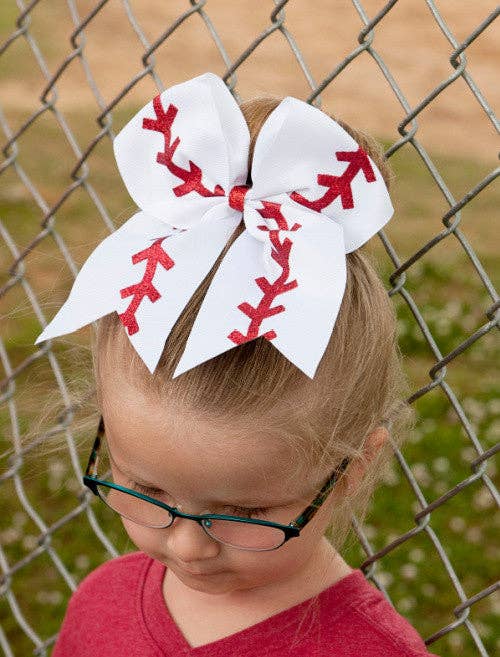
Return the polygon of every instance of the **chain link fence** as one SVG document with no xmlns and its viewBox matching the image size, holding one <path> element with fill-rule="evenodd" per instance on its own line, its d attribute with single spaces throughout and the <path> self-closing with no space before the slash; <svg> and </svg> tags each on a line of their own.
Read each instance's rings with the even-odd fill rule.
<svg viewBox="0 0 500 657">
<path fill-rule="evenodd" d="M 487 2 L 461 3 L 423 1 L 263 2 L 133 2 L 128 0 L 4 2 L 0 17 L 4 39 L 0 47 L 2 148 L 0 212 L 1 388 L 1 444 L 4 451 L 0 473 L 2 514 L 0 520 L 0 645 L 4 655 L 47 655 L 55 640 L 71 592 L 88 572 L 106 559 L 134 549 L 105 512 L 94 505 L 80 479 L 95 433 L 78 434 L 71 385 L 76 363 L 89 365 L 88 333 L 35 347 L 35 338 L 62 303 L 74 276 L 95 245 L 132 213 L 115 168 L 110 143 L 120 128 L 156 91 L 208 70 L 219 73 L 239 101 L 260 91 L 298 96 L 380 136 L 396 175 L 396 214 L 373 248 L 398 312 L 401 341 L 419 422 L 407 444 L 395 452 L 394 467 L 375 499 L 373 509 L 365 524 L 352 519 L 356 540 L 349 556 L 418 629 L 433 652 L 442 655 L 492 655 L 497 647 L 492 623 L 499 606 L 494 567 L 498 554 L 494 541 L 499 496 L 495 482 L 499 427 L 494 365 L 499 314 L 492 218 L 498 199 L 492 144 L 499 127 L 489 98 L 495 91 L 484 71 L 493 66 L 495 51 L 480 45 L 491 44 L 499 9 Z M 65 438 L 65 457 L 39 461 L 38 473 L 27 467 L 54 435 Z M 57 412 L 45 411 L 46 391 L 57 387 Z M 487 59 L 477 80 L 473 69 L 476 53 Z M 315 53 L 309 66 L 307 51 L 314 44 Z M 442 120 L 443 107 L 452 108 Z"/>
</svg>

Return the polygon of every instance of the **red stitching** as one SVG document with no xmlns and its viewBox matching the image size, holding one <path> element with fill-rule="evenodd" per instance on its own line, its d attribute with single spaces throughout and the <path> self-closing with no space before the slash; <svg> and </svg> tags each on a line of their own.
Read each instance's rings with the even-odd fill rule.
<svg viewBox="0 0 500 657">
<path fill-rule="evenodd" d="M 189 160 L 190 169 L 184 169 L 173 162 L 173 157 L 180 142 L 179 136 L 170 144 L 172 124 L 178 111 L 177 107 L 170 103 L 166 112 L 164 111 L 159 94 L 153 100 L 153 106 L 157 119 L 143 118 L 142 128 L 157 131 L 163 134 L 165 139 L 163 152 L 158 152 L 156 160 L 157 162 L 166 166 L 172 174 L 185 182 L 172 189 L 175 195 L 180 196 L 187 194 L 192 191 L 196 191 L 202 196 L 206 197 L 219 196 L 225 196 L 225 192 L 223 188 L 217 184 L 212 192 L 201 183 L 202 171 L 196 164 Z"/>
<path fill-rule="evenodd" d="M 374 182 L 376 179 L 373 169 L 366 153 L 360 147 L 355 151 L 340 151 L 336 152 L 337 160 L 350 162 L 348 166 L 341 176 L 335 176 L 328 174 L 318 174 L 317 179 L 318 184 L 329 188 L 321 198 L 314 200 L 310 200 L 295 191 L 290 194 L 291 199 L 313 210 L 319 212 L 330 204 L 340 195 L 343 209 L 350 209 L 354 207 L 351 185 L 352 181 L 361 169 L 365 176 L 366 182 Z"/>
<path fill-rule="evenodd" d="M 247 302 L 239 303 L 238 308 L 251 319 L 246 335 L 242 334 L 239 330 L 233 330 L 227 337 L 238 345 L 259 337 L 260 325 L 265 318 L 284 312 L 285 306 L 281 304 L 272 308 L 271 304 L 278 295 L 291 290 L 298 286 L 297 280 L 286 282 L 290 272 L 289 256 L 293 243 L 287 236 L 281 244 L 279 237 L 279 230 L 286 230 L 296 231 L 300 228 L 301 224 L 295 223 L 292 228 L 288 228 L 287 222 L 281 211 L 281 204 L 267 201 L 262 201 L 264 208 L 258 210 L 262 217 L 275 219 L 279 229 L 270 230 L 266 225 L 257 225 L 260 230 L 268 231 L 270 240 L 273 246 L 271 256 L 282 268 L 282 272 L 276 280 L 272 283 L 264 277 L 258 277 L 255 281 L 264 294 L 255 308 Z M 271 329 L 261 336 L 270 340 L 276 337 L 275 329 Z"/>
<path fill-rule="evenodd" d="M 153 303 L 159 299 L 161 295 L 151 282 L 156 272 L 157 265 L 160 264 L 167 270 L 173 267 L 175 263 L 163 249 L 160 243 L 169 236 L 165 236 L 155 240 L 152 245 L 132 256 L 132 263 L 135 264 L 143 260 L 147 260 L 146 270 L 141 281 L 126 288 L 120 289 L 121 299 L 133 295 L 133 298 L 126 310 L 119 315 L 121 322 L 127 329 L 130 336 L 139 331 L 139 327 L 135 315 L 136 310 L 146 295 Z"/>
<path fill-rule="evenodd" d="M 190 169 L 184 169 L 173 162 L 173 157 L 180 142 L 179 136 L 171 143 L 171 131 L 173 122 L 179 109 L 171 103 L 165 113 L 159 94 L 152 100 L 156 118 L 143 117 L 142 125 L 144 129 L 158 131 L 164 135 L 164 151 L 157 153 L 156 160 L 159 164 L 165 165 L 171 173 L 181 179 L 183 183 L 172 189 L 177 198 L 195 190 L 203 197 L 217 196 L 225 196 L 224 188 L 217 184 L 212 192 L 201 183 L 202 171 L 194 162 L 189 161 Z M 176 264 L 162 248 L 161 243 L 164 237 L 158 239 L 150 246 L 132 256 L 132 261 L 134 265 L 147 258 L 146 270 L 142 280 L 138 283 L 120 290 L 121 298 L 133 295 L 133 299 L 124 313 L 119 314 L 120 319 L 130 335 L 136 334 L 139 330 L 135 312 L 146 295 L 154 303 L 162 296 L 152 283 L 158 263 L 168 270 Z"/>
<path fill-rule="evenodd" d="M 164 151 L 157 153 L 156 161 L 160 164 L 165 165 L 172 174 L 185 182 L 172 189 L 177 197 L 187 194 L 192 191 L 198 192 L 202 197 L 225 196 L 225 191 L 218 183 L 212 192 L 201 183 L 202 171 L 198 165 L 189 160 L 190 169 L 184 169 L 173 162 L 173 157 L 180 142 L 178 135 L 171 144 L 171 132 L 173 122 L 179 109 L 171 103 L 165 113 L 159 94 L 153 100 L 153 108 L 157 119 L 147 117 L 143 118 L 142 128 L 159 132 L 164 135 Z M 228 198 L 229 205 L 238 210 L 243 211 L 243 203 L 244 197 L 249 188 L 249 185 L 236 185 L 230 190 Z"/>
</svg>

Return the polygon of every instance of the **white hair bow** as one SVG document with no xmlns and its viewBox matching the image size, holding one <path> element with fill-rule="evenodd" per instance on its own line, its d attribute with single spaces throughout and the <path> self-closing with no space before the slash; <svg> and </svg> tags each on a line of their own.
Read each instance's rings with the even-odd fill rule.
<svg viewBox="0 0 500 657">
<path fill-rule="evenodd" d="M 256 140 L 251 170 L 252 187 L 246 186 L 250 134 L 241 110 L 220 76 L 209 72 L 166 89 L 139 111 L 112 142 L 119 171 L 139 211 L 97 246 L 80 270 L 68 298 L 34 344 L 73 331 L 116 310 L 130 340 L 150 372 L 154 372 L 171 329 L 198 286 L 202 282 L 243 217 L 246 228 L 232 244 L 216 272 L 200 308 L 173 377 L 246 341 L 263 336 L 309 377 L 313 378 L 334 326 L 344 292 L 346 280 L 345 254 L 357 249 L 385 225 L 394 212 L 383 177 L 373 161 L 338 123 L 316 108 L 294 97 L 285 97 L 267 118 Z"/>
</svg>

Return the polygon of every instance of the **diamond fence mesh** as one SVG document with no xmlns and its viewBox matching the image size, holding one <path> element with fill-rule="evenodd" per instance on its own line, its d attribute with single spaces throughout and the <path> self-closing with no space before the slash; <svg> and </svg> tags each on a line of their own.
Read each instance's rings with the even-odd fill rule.
<svg viewBox="0 0 500 657">
<path fill-rule="evenodd" d="M 132 207 L 116 172 L 110 143 L 122 125 L 157 91 L 210 69 L 223 77 L 238 101 L 261 92 L 294 95 L 329 111 L 380 138 L 395 173 L 395 217 L 370 245 L 397 309 L 401 346 L 418 420 L 377 494 L 365 523 L 352 519 L 356 540 L 347 553 L 352 565 L 359 566 L 411 622 L 437 655 L 492 655 L 498 646 L 493 624 L 500 605 L 495 577 L 498 494 L 494 458 L 499 449 L 498 386 L 495 376 L 499 303 L 493 280 L 498 271 L 492 215 L 498 204 L 492 142 L 499 130 L 494 108 L 495 28 L 499 10 L 493 3 L 348 1 L 338 2 L 160 2 L 44 0 L 5 2 L 0 7 L 2 99 L 0 125 L 3 132 L 0 205 L 1 394 L 0 421 L 2 447 L 0 537 L 0 645 L 4 655 L 49 654 L 71 593 L 86 574 L 106 559 L 134 549 L 116 521 L 91 500 L 80 479 L 96 432 L 97 410 L 83 393 L 90 364 L 87 331 L 35 347 L 33 341 L 64 300 L 75 274 L 94 246 L 131 214 Z M 53 439 L 64 440 L 64 451 L 54 454 L 44 448 Z"/>
</svg>

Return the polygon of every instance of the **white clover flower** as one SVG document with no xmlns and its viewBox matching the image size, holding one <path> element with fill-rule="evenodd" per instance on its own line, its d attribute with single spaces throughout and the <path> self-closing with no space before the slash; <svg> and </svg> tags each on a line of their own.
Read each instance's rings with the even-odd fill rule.
<svg viewBox="0 0 500 657">
<path fill-rule="evenodd" d="M 483 537 L 482 532 L 480 528 L 476 526 L 472 526 L 467 529 L 465 533 L 466 540 L 472 543 L 480 543 Z"/>
<path fill-rule="evenodd" d="M 38 537 L 34 535 L 27 535 L 22 538 L 22 543 L 23 547 L 27 550 L 32 550 L 36 548 L 38 544 Z"/>
<path fill-rule="evenodd" d="M 416 604 L 416 601 L 414 597 L 406 597 L 401 599 L 400 599 L 397 604 L 398 609 L 402 612 L 406 612 L 410 611 L 415 608 Z"/>
<path fill-rule="evenodd" d="M 451 319 L 458 319 L 463 318 L 464 312 L 461 301 L 456 299 L 452 299 L 444 306 L 443 311 L 444 314 Z"/>
<path fill-rule="evenodd" d="M 75 559 L 75 567 L 79 569 L 84 570 L 88 569 L 89 565 L 90 565 L 90 561 L 89 557 L 85 554 L 79 554 Z"/>
<path fill-rule="evenodd" d="M 448 487 L 444 481 L 436 481 L 433 487 L 434 492 L 439 496 L 443 495 L 446 491 L 447 491 Z"/>
<path fill-rule="evenodd" d="M 491 493 L 486 487 L 482 486 L 473 496 L 473 500 L 472 501 L 475 508 L 480 510 L 489 508 L 494 506 L 494 501 Z"/>
<path fill-rule="evenodd" d="M 432 463 L 432 466 L 435 471 L 439 473 L 444 473 L 449 471 L 450 465 L 449 459 L 445 457 L 441 456 L 434 459 Z"/>
<path fill-rule="evenodd" d="M 462 635 L 455 632 L 451 632 L 447 637 L 447 641 L 450 646 L 451 647 L 455 649 L 461 648 L 463 646 L 464 640 Z"/>
<path fill-rule="evenodd" d="M 500 439 L 500 419 L 495 419 L 488 428 L 485 433 L 487 439 L 493 443 Z"/>
<path fill-rule="evenodd" d="M 490 399 L 486 402 L 486 406 L 489 412 L 493 415 L 500 415 L 500 398 L 495 398 Z"/>
<path fill-rule="evenodd" d="M 382 586 L 386 587 L 390 586 L 393 582 L 394 580 L 394 576 L 390 573 L 386 571 L 381 571 L 376 574 L 376 578 L 380 583 Z"/>
<path fill-rule="evenodd" d="M 466 522 L 464 518 L 459 516 L 455 516 L 449 519 L 448 525 L 451 530 L 457 533 L 459 533 L 463 532 L 466 526 Z"/>
<path fill-rule="evenodd" d="M 13 543 L 21 539 L 21 533 L 18 528 L 13 527 L 9 527 L 0 533 L 0 538 L 2 543 L 6 545 Z"/>
<path fill-rule="evenodd" d="M 483 420 L 486 414 L 486 407 L 484 403 L 480 402 L 474 398 L 465 398 L 462 403 L 463 408 L 473 421 L 479 422 Z"/>
<path fill-rule="evenodd" d="M 418 574 L 418 569 L 416 565 L 412 563 L 407 563 L 400 567 L 400 572 L 401 576 L 405 579 L 415 579 Z"/>
<path fill-rule="evenodd" d="M 421 589 L 422 593 L 427 597 L 431 597 L 435 596 L 437 589 L 435 585 L 429 582 L 425 582 L 427 583 L 422 584 Z"/>
<path fill-rule="evenodd" d="M 13 525 L 18 528 L 19 528 L 25 525 L 28 520 L 28 516 L 25 512 L 21 511 L 17 511 L 13 514 L 12 519 Z"/>
<path fill-rule="evenodd" d="M 432 418 L 425 418 L 420 422 L 420 426 L 424 433 L 431 433 L 435 430 L 437 425 L 435 420 Z"/>
<path fill-rule="evenodd" d="M 375 538 L 377 534 L 377 531 L 375 527 L 371 525 L 365 525 L 367 526 L 363 526 L 363 531 L 367 539 L 371 540 Z"/>
<path fill-rule="evenodd" d="M 432 479 L 427 465 L 424 463 L 418 462 L 420 463 L 415 463 L 410 467 L 413 473 L 419 484 L 427 486 L 431 483 Z"/>
<path fill-rule="evenodd" d="M 392 467 L 388 467 L 384 472 L 382 478 L 383 483 L 390 487 L 395 486 L 399 483 L 400 479 L 398 473 Z"/>
<path fill-rule="evenodd" d="M 42 590 L 37 592 L 36 597 L 37 601 L 43 604 L 49 604 L 56 605 L 62 602 L 63 596 L 61 592 L 57 590 L 51 591 L 44 591 Z"/>
<path fill-rule="evenodd" d="M 419 547 L 416 547 L 411 550 L 408 555 L 411 561 L 418 563 L 423 561 L 425 557 L 425 553 L 423 549 Z"/>
<path fill-rule="evenodd" d="M 471 462 L 477 458 L 477 453 L 475 449 L 471 446 L 467 446 L 461 450 L 460 455 L 463 461 L 467 463 Z"/>
<path fill-rule="evenodd" d="M 479 633 L 482 638 L 490 636 L 492 631 L 490 626 L 487 625 L 483 622 L 481 620 L 475 619 L 474 624 Z"/>
</svg>

